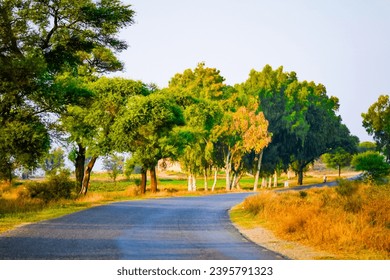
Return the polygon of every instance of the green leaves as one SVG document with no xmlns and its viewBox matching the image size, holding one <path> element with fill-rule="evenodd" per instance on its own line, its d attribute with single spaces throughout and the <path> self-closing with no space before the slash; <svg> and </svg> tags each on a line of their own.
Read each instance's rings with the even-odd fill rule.
<svg viewBox="0 0 390 280">
<path fill-rule="evenodd" d="M 388 95 L 381 95 L 375 103 L 370 106 L 367 113 L 362 113 L 363 122 L 363 126 L 370 135 L 373 135 L 374 139 L 378 147 L 386 156 L 388 162 L 390 159 L 390 100 Z"/>
<path fill-rule="evenodd" d="M 377 180 L 389 174 L 390 172 L 390 165 L 385 162 L 385 157 L 377 152 L 368 151 L 363 153 L 355 155 L 352 160 L 352 164 L 357 171 L 365 171 L 367 176 L 371 179 Z"/>
<path fill-rule="evenodd" d="M 282 168 L 287 169 L 292 162 L 297 168 L 297 172 L 302 172 L 306 165 L 310 163 L 323 154 L 337 147 L 343 147 L 347 150 L 353 150 L 357 143 L 356 139 L 350 135 L 349 130 L 341 122 L 341 118 L 335 114 L 339 107 L 337 98 L 327 96 L 326 89 L 322 84 L 298 80 L 295 72 L 285 73 L 282 67 L 274 70 L 267 64 L 260 73 L 252 69 L 248 80 L 237 89 L 257 97 L 260 103 L 259 110 L 263 111 L 266 118 L 269 122 L 269 130 L 272 134 L 272 142 L 264 152 L 264 166 L 268 172 L 274 172 L 282 163 Z"/>
</svg>

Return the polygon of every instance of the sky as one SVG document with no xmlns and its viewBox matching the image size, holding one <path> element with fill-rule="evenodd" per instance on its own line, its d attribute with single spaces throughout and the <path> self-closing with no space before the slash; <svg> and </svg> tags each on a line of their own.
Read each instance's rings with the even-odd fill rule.
<svg viewBox="0 0 390 280">
<path fill-rule="evenodd" d="M 135 12 L 135 23 L 121 32 L 120 37 L 129 44 L 129 48 L 118 55 L 125 65 L 124 71 L 115 75 L 150 83 L 155 83 L 161 88 L 166 87 L 173 76 L 189 68 L 195 68 L 199 62 L 205 62 L 207 67 L 217 68 L 225 79 L 226 84 L 231 85 L 244 82 L 248 78 L 251 68 L 260 72 L 267 63 L 275 69 L 282 65 L 286 72 L 295 71 L 300 81 L 306 80 L 325 85 L 329 96 L 337 96 L 340 101 L 339 113 L 351 132 L 363 141 L 372 141 L 372 137 L 368 135 L 362 125 L 361 113 L 366 112 L 381 94 L 390 94 L 390 0 L 384 0 L 235 0 L 123 0 L 123 4 L 130 4 Z"/>
</svg>

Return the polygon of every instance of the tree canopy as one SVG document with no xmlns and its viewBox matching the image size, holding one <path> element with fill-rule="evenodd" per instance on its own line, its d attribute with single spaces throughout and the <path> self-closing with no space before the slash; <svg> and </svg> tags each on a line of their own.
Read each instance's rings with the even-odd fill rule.
<svg viewBox="0 0 390 280">
<path fill-rule="evenodd" d="M 390 161 L 390 100 L 388 95 L 381 95 L 376 102 L 372 104 L 369 108 L 367 113 L 362 113 L 363 122 L 363 126 L 370 135 L 372 135 L 377 145 L 377 148 L 384 153 L 388 162 Z"/>
<path fill-rule="evenodd" d="M 89 98 L 88 92 L 80 89 L 74 77 L 82 73 L 86 75 L 122 69 L 122 65 L 114 53 L 126 49 L 127 43 L 117 38 L 118 32 L 123 28 L 132 24 L 134 12 L 129 5 L 122 5 L 120 1 L 64 0 L 59 1 L 55 0 L 40 1 L 36 0 L 5 0 L 0 2 L 0 119 L 1 129 L 15 130 L 8 135 L 13 139 L 0 138 L 0 147 L 6 147 L 6 152 L 2 152 L 1 157 L 13 159 L 7 161 L 33 167 L 49 148 L 48 121 L 53 120 L 51 113 L 63 112 L 67 106 L 81 103 Z"/>
<path fill-rule="evenodd" d="M 347 127 L 341 121 L 341 117 L 336 114 L 339 107 L 338 99 L 327 95 L 325 86 L 313 82 L 299 81 L 295 72 L 284 72 L 282 67 L 274 70 L 267 64 L 260 73 L 252 69 L 247 81 L 238 87 L 239 91 L 252 95 L 259 99 L 259 110 L 263 111 L 265 116 L 269 123 L 269 130 L 272 134 L 272 143 L 264 151 L 264 170 L 271 173 L 281 167 L 286 170 L 290 165 L 298 175 L 298 183 L 302 184 L 304 168 L 322 155 L 338 147 L 343 147 L 348 150 L 354 149 L 358 142 L 357 138 L 351 135 Z"/>
</svg>

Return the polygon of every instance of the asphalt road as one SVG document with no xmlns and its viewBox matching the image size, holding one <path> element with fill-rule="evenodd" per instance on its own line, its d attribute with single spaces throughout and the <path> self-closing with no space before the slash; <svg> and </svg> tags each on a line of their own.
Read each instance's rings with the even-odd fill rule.
<svg viewBox="0 0 390 280">
<path fill-rule="evenodd" d="M 253 259 L 285 259 L 281 255 L 261 247 L 244 238 L 234 227 L 231 223 L 227 211 L 234 205 L 239 203 L 250 194 L 238 193 L 198 197 L 174 198 L 150 200 L 121 202 L 93 208 L 65 216 L 60 218 L 23 226 L 0 235 L 0 259 L 43 259 L 47 260 L 58 259 L 86 259 L 90 260 L 101 259 L 134 259 L 141 260 L 182 259 L 186 260 Z"/>
</svg>

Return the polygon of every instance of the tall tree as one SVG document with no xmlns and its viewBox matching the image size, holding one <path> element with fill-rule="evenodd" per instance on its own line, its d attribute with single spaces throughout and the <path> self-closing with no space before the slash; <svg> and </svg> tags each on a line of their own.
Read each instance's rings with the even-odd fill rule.
<svg viewBox="0 0 390 280">
<path fill-rule="evenodd" d="M 259 105 L 269 123 L 269 130 L 272 134 L 272 142 L 264 151 L 263 158 L 264 162 L 263 169 L 271 173 L 281 167 L 286 170 L 292 163 L 298 175 L 298 183 L 303 184 L 303 171 L 305 167 L 323 154 L 339 146 L 343 147 L 347 150 L 351 147 L 356 145 L 356 137 L 351 136 L 346 126 L 341 123 L 341 119 L 337 114 L 338 106 L 338 99 L 334 97 L 327 97 L 325 86 L 311 82 L 299 82 L 295 72 L 285 73 L 281 67 L 276 70 L 267 65 L 261 72 L 252 70 L 247 81 L 240 86 L 239 90 L 259 99 Z"/>
<path fill-rule="evenodd" d="M 211 135 L 213 131 L 213 127 L 220 122 L 223 114 L 222 105 L 225 101 L 227 94 L 227 87 L 224 82 L 225 78 L 220 75 L 220 71 L 214 68 L 206 67 L 205 63 L 199 63 L 195 69 L 188 69 L 181 73 L 175 75 L 169 82 L 169 86 L 166 90 L 177 102 L 183 108 L 186 124 L 186 133 L 182 133 L 184 146 L 181 154 L 179 158 L 182 166 L 188 173 L 188 190 L 195 190 L 196 186 L 196 175 L 202 174 L 204 178 L 204 189 L 208 189 L 207 181 L 208 171 L 211 168 L 215 161 L 213 157 L 214 144 Z"/>
<path fill-rule="evenodd" d="M 346 166 L 350 165 L 352 158 L 353 155 L 342 148 L 339 147 L 330 153 L 326 153 L 321 157 L 328 167 L 338 169 L 338 175 L 340 178 L 341 174 L 341 171 L 342 167 L 346 167 Z"/>
<path fill-rule="evenodd" d="M 215 127 L 215 135 L 223 148 L 225 161 L 226 185 L 226 189 L 230 190 L 237 185 L 241 177 L 243 158 L 244 155 L 252 150 L 259 154 L 270 142 L 271 138 L 268 132 L 268 122 L 265 118 L 263 112 L 256 113 L 257 103 L 251 109 L 243 106 L 238 108 L 236 112 L 226 112 L 221 124 Z M 230 174 L 232 170 L 234 174 Z"/>
<path fill-rule="evenodd" d="M 174 157 L 177 153 L 177 148 L 175 144 L 178 137 L 175 127 L 184 125 L 184 118 L 182 113 L 182 109 L 178 106 L 173 98 L 157 92 L 146 96 L 134 96 L 128 99 L 127 103 L 121 112 L 120 116 L 115 123 L 113 132 L 110 137 L 119 150 L 125 152 L 131 152 L 137 163 L 141 164 L 142 179 L 146 177 L 146 171 L 149 170 L 151 177 L 151 191 L 156 193 L 158 189 L 155 169 L 159 160 L 165 158 Z M 142 180 L 141 193 L 144 193 L 146 188 L 146 180 Z"/>
<path fill-rule="evenodd" d="M 367 132 L 372 135 L 377 145 L 377 148 L 386 156 L 386 160 L 390 163 L 390 100 L 388 95 L 381 95 L 376 102 L 372 104 L 369 108 L 367 113 L 362 113 L 363 125 Z"/>
<path fill-rule="evenodd" d="M 44 1 L 36 0 L 2 0 L 0 4 L 0 115 L 1 125 L 24 121 L 24 127 L 29 126 L 30 120 L 42 123 L 42 113 L 47 112 L 57 113 L 65 108 L 69 104 L 79 103 L 79 99 L 77 94 L 67 88 L 57 77 L 65 72 L 76 73 L 78 68 L 89 65 L 84 71 L 91 69 L 97 72 L 113 71 L 122 68 L 121 64 L 116 58 L 114 53 L 125 49 L 127 44 L 116 37 L 120 29 L 133 23 L 133 17 L 134 13 L 129 6 L 123 5 L 117 0 L 110 1 L 74 0 L 48 0 Z M 24 148 L 36 151 L 33 161 L 29 163 L 34 165 L 44 152 L 48 149 L 47 145 L 36 146 L 35 137 L 27 137 L 23 143 L 24 147 L 0 143 L 3 147 L 7 146 L 6 152 L 13 157 L 19 155 Z M 39 128 L 40 139 L 48 139 L 47 132 Z M 16 143 L 20 140 L 16 138 L 10 142 Z M 12 135 L 24 133 L 16 131 Z"/>
<path fill-rule="evenodd" d="M 210 168 L 214 165 L 213 148 L 214 144 L 212 135 L 214 126 L 220 123 L 223 113 L 221 106 L 217 102 L 205 99 L 201 99 L 196 103 L 185 108 L 184 114 L 186 122 L 186 131 L 191 134 L 191 139 L 186 139 L 184 151 L 179 158 L 183 168 L 188 171 L 189 178 L 188 182 L 189 190 L 195 190 L 196 186 L 195 178 L 197 174 L 202 174 L 204 177 L 204 187 L 206 191 L 208 188 L 208 173 Z"/>
<path fill-rule="evenodd" d="M 293 166 L 298 176 L 298 184 L 303 185 L 303 172 L 307 165 L 312 163 L 316 159 L 325 153 L 329 152 L 338 147 L 341 147 L 348 151 L 355 151 L 358 143 L 358 138 L 351 135 L 347 127 L 341 121 L 341 117 L 335 114 L 339 108 L 338 99 L 334 97 L 327 97 L 326 90 L 323 85 L 305 81 L 300 83 L 292 84 L 288 90 L 289 98 L 293 100 L 293 108 L 302 115 L 297 119 L 298 129 L 295 135 L 297 136 L 293 141 L 296 149 L 292 154 L 292 160 L 295 164 Z"/>
<path fill-rule="evenodd" d="M 112 142 L 110 136 L 113 125 L 120 112 L 127 103 L 127 100 L 134 95 L 145 95 L 149 93 L 146 85 L 139 81 L 135 81 L 122 78 L 109 78 L 103 77 L 85 85 L 87 89 L 93 93 L 93 99 L 90 99 L 89 106 L 82 106 L 78 105 L 72 106 L 67 106 L 67 110 L 60 119 L 63 129 L 69 133 L 68 141 L 76 143 L 77 147 L 76 168 L 76 179 L 82 195 L 87 193 L 91 172 L 99 156 L 105 156 L 115 151 L 115 147 Z M 84 163 L 86 156 L 91 157 L 84 170 Z M 77 159 L 79 159 L 79 165 Z"/>
<path fill-rule="evenodd" d="M 283 67 L 273 70 L 271 66 L 267 65 L 260 71 L 251 70 L 248 79 L 242 84 L 237 87 L 238 91 L 242 95 L 248 95 L 256 98 L 259 102 L 259 108 L 264 114 L 269 123 L 268 129 L 272 136 L 272 144 L 268 145 L 262 152 L 262 159 L 261 170 L 263 174 L 273 174 L 280 165 L 283 169 L 287 170 L 290 163 L 290 155 L 293 149 L 290 139 L 293 138 L 292 132 L 292 128 L 296 127 L 296 123 L 294 123 L 294 114 L 298 113 L 292 111 L 288 104 L 288 97 L 286 93 L 286 89 L 292 82 L 297 81 L 295 72 L 284 72 Z"/>
</svg>

